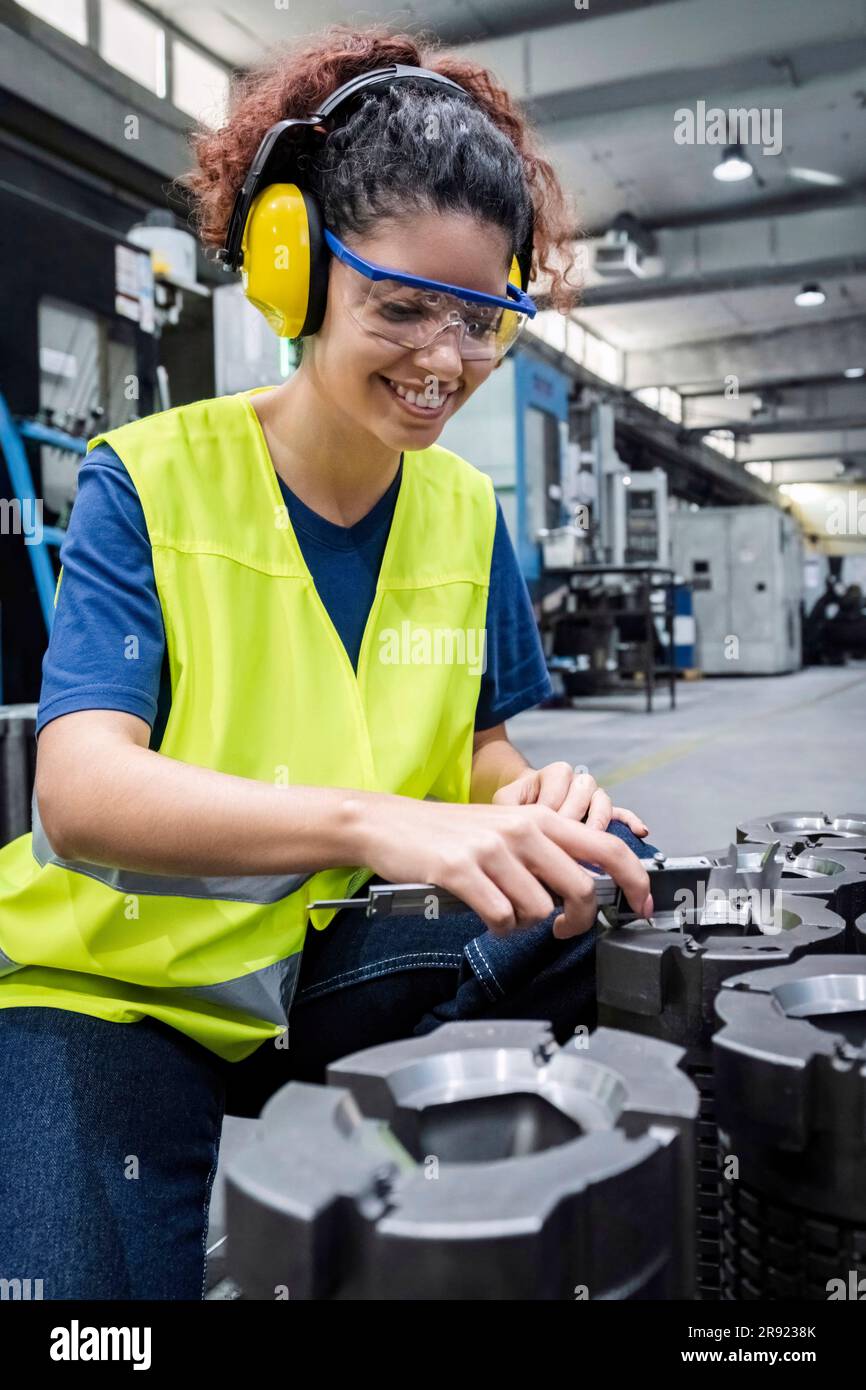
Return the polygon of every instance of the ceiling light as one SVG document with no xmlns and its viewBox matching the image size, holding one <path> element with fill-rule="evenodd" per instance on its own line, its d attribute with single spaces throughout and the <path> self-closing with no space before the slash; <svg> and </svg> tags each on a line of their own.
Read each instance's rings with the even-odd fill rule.
<svg viewBox="0 0 866 1390">
<path fill-rule="evenodd" d="M 622 477 L 622 482 L 624 486 L 630 486 L 632 481 L 631 476 L 627 474 Z"/>
<path fill-rule="evenodd" d="M 731 182 L 740 181 L 750 177 L 754 171 L 752 165 L 745 154 L 741 144 L 725 146 L 720 162 L 713 168 L 713 176 L 718 180 L 724 182 Z"/>
<path fill-rule="evenodd" d="M 788 171 L 790 176 L 796 179 L 822 186 L 839 186 L 844 183 L 844 179 L 838 175 L 824 171 L 801 167 L 793 167 Z"/>
<path fill-rule="evenodd" d="M 794 303 L 799 307 L 813 307 L 821 305 L 826 302 L 826 295 L 817 283 L 810 282 L 804 285 L 800 291 L 795 297 Z"/>
<path fill-rule="evenodd" d="M 851 367 L 844 370 L 843 374 L 846 378 L 855 379 L 862 377 L 866 374 L 866 367 Z"/>
</svg>

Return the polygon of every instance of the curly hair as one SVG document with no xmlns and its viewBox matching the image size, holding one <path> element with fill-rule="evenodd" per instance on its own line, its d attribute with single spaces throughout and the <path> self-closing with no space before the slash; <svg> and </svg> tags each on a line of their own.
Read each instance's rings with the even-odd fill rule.
<svg viewBox="0 0 866 1390">
<path fill-rule="evenodd" d="M 520 247 L 533 228 L 533 273 L 547 280 L 546 302 L 563 313 L 576 306 L 581 285 L 568 279 L 575 262 L 576 219 L 552 165 L 540 154 L 528 123 L 507 92 L 486 68 L 462 56 L 440 51 L 436 37 L 395 34 L 379 24 L 356 28 L 336 23 L 306 41 L 278 50 L 266 61 L 233 80 L 227 122 L 218 130 L 198 128 L 190 138 L 196 165 L 177 181 L 187 192 L 194 224 L 205 248 L 222 247 L 234 199 L 266 130 L 279 120 L 309 115 L 340 85 L 362 73 L 394 63 L 428 68 L 455 81 L 474 98 L 421 88 L 409 81 L 364 98 L 349 118 L 317 143 L 311 157 L 302 144 L 298 157 L 306 185 L 319 197 L 326 223 L 341 237 L 347 233 L 365 234 L 379 219 L 404 217 L 409 210 L 463 212 L 505 229 L 513 248 Z M 435 113 L 436 139 L 429 138 L 431 113 Z"/>
</svg>

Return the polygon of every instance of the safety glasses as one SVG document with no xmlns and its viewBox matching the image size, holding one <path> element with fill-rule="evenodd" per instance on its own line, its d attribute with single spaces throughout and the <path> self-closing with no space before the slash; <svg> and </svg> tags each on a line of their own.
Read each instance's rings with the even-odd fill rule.
<svg viewBox="0 0 866 1390">
<path fill-rule="evenodd" d="M 508 283 L 506 298 L 492 295 L 390 269 L 368 261 L 351 250 L 327 227 L 324 236 L 331 253 L 371 284 L 346 306 L 355 321 L 366 331 L 408 350 L 426 348 L 442 333 L 456 326 L 459 330 L 459 349 L 462 358 L 469 360 L 499 360 L 515 342 L 527 320 L 535 316 L 537 309 L 532 299 L 515 285 Z"/>
</svg>

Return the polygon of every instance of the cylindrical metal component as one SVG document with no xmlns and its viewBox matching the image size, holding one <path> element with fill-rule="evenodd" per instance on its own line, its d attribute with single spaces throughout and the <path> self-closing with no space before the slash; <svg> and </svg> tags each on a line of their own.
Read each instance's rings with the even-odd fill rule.
<svg viewBox="0 0 866 1390">
<path fill-rule="evenodd" d="M 721 1026 L 714 1039 L 722 1183 L 723 1297 L 733 1300 L 822 1300 L 863 1296 L 855 1292 L 866 1273 L 866 963 L 859 956 L 810 956 L 780 968 L 744 974 L 726 981 L 715 1002 Z"/>
<path fill-rule="evenodd" d="M 822 903 L 781 891 L 774 905 L 780 931 L 740 926 L 700 925 L 693 911 L 690 924 L 681 926 L 673 913 L 616 927 L 602 934 L 597 947 L 598 1023 L 670 1042 L 685 1050 L 684 1068 L 698 1087 L 701 1099 L 698 1133 L 697 1193 L 698 1287 L 702 1299 L 719 1298 L 720 1260 L 718 1141 L 715 1110 L 716 1085 L 713 1072 L 711 1041 L 717 1022 L 713 1007 L 715 996 L 726 979 L 747 969 L 768 969 L 815 952 L 842 951 L 845 946 L 845 923 Z"/>
<path fill-rule="evenodd" d="M 781 866 L 780 888 L 798 897 L 810 897 L 821 901 L 843 918 L 850 933 L 855 919 L 866 911 L 866 852 L 847 848 L 849 840 L 837 839 L 822 847 L 806 848 L 796 843 L 780 843 L 776 857 Z M 755 856 L 755 865 L 767 846 L 740 842 L 738 849 L 739 860 L 744 869 L 748 867 L 751 854 Z M 723 861 L 724 851 L 710 852 L 709 858 L 715 862 Z M 845 949 L 851 949 L 853 942 L 849 939 Z"/>
<path fill-rule="evenodd" d="M 823 811 L 796 811 L 775 813 L 743 822 L 737 828 L 737 842 L 766 844 L 778 840 L 787 845 L 798 845 L 804 848 L 842 848 L 866 852 L 866 812 L 848 812 L 830 813 Z"/>
<path fill-rule="evenodd" d="M 0 706 L 0 845 L 4 845 L 31 830 L 31 800 L 35 775 L 36 742 L 35 738 L 36 706 L 32 704 Z"/>
<path fill-rule="evenodd" d="M 546 1022 L 507 1020 L 443 1025 L 433 1033 L 357 1053 L 328 1068 L 328 1087 L 291 1083 L 270 1099 L 262 1113 L 259 1137 L 235 1154 L 226 1168 L 228 1272 L 246 1298 L 491 1300 L 678 1299 L 694 1297 L 694 1147 L 698 1094 L 679 1066 L 680 1049 L 605 1029 L 558 1046 Z"/>
</svg>

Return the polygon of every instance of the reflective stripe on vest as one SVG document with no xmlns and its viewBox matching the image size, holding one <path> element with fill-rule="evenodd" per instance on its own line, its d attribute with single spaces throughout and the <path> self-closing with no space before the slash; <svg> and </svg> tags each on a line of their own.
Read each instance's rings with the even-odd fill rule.
<svg viewBox="0 0 866 1390">
<path fill-rule="evenodd" d="M 281 788 L 296 785 L 369 789 L 447 801 L 467 801 L 496 510 L 491 480 L 440 446 L 404 454 L 403 477 L 355 672 L 304 562 L 248 392 L 169 410 L 102 436 L 120 456 L 139 494 L 150 538 L 171 676 L 171 707 L 159 751 L 163 756 Z M 309 913 L 309 901 L 351 896 L 373 872 L 365 866 L 337 867 L 309 874 L 185 876 L 103 868 L 54 856 L 34 799 L 33 832 L 0 850 L 0 972 L 0 1006 L 41 1002 L 113 1019 L 160 1018 L 233 1061 L 285 1029 L 307 925 L 326 928 L 333 912 Z M 117 632 L 118 640 L 135 660 L 135 634 Z"/>
</svg>

